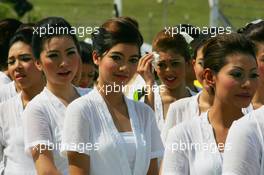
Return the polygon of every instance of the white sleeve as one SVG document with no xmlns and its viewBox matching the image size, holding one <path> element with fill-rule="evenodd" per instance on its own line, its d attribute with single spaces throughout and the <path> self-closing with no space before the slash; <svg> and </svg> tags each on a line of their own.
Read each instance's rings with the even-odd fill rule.
<svg viewBox="0 0 264 175">
<path fill-rule="evenodd" d="M 25 109 L 22 115 L 24 128 L 24 135 L 25 149 L 27 153 L 30 153 L 30 149 L 34 149 L 35 146 L 40 145 L 47 145 L 45 146 L 50 147 L 54 146 L 53 140 L 52 138 L 52 134 L 50 122 L 48 115 L 43 106 L 44 104 L 43 105 L 31 103 L 29 103 Z"/>
<path fill-rule="evenodd" d="M 3 155 L 4 151 L 3 138 L 2 126 L 1 126 L 0 127 L 0 174 L 3 172 L 5 164 L 4 166 L 4 153 Z M 0 122 L 0 126 L 1 124 Z"/>
<path fill-rule="evenodd" d="M 230 129 L 227 137 L 225 149 L 224 154 L 223 171 L 223 175 L 260 175 L 261 157 L 261 144 L 257 136 L 256 125 L 255 121 L 245 120 L 241 121 L 243 122 L 239 121 L 234 123 L 233 124 Z"/>
<path fill-rule="evenodd" d="M 168 136 L 165 145 L 165 151 L 163 161 L 162 170 L 162 174 L 165 175 L 189 175 L 189 163 L 187 153 L 188 150 L 184 149 L 181 149 L 181 144 L 188 144 L 186 140 L 185 138 L 184 140 L 184 134 L 182 124 L 180 124 L 176 126 L 169 130 Z"/>
<path fill-rule="evenodd" d="M 174 106 L 176 105 L 171 104 L 168 109 L 165 121 L 165 123 L 161 132 L 161 136 L 163 143 L 165 143 L 168 135 L 169 130 L 175 126 L 176 124 L 176 111 L 174 110 Z"/>
<path fill-rule="evenodd" d="M 150 159 L 157 158 L 158 158 L 162 157 L 164 152 L 164 148 L 161 138 L 160 134 L 160 130 L 158 128 L 157 123 L 155 119 L 155 115 L 153 111 L 151 110 L 153 109 L 150 109 L 151 113 L 150 111 L 151 125 L 151 152 Z"/>
<path fill-rule="evenodd" d="M 90 151 L 93 149 L 95 145 L 92 142 L 90 138 L 90 124 L 88 120 L 85 116 L 93 115 L 90 111 L 89 107 L 86 106 L 86 107 L 82 109 L 82 102 L 77 100 L 72 103 L 67 107 L 66 112 L 62 136 L 62 145 L 61 152 L 65 155 L 66 151 L 74 151 L 85 154 L 90 155 Z"/>
</svg>

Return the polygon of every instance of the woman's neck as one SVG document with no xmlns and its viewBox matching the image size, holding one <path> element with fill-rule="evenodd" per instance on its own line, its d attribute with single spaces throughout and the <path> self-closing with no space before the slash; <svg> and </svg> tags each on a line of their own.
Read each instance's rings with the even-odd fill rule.
<svg viewBox="0 0 264 175">
<path fill-rule="evenodd" d="M 230 128 L 233 122 L 233 121 L 237 120 L 243 116 L 242 109 L 240 108 L 238 108 L 229 104 L 224 104 L 216 100 L 214 100 L 213 105 L 210 109 L 209 112 L 209 120 L 213 126 L 221 128 Z"/>
<path fill-rule="evenodd" d="M 65 106 L 66 106 L 79 96 L 78 92 L 75 90 L 74 86 L 70 83 L 61 85 L 55 84 L 54 84 L 47 82 L 46 87 L 57 97 L 63 102 Z"/>
<path fill-rule="evenodd" d="M 108 90 L 104 87 L 108 86 L 103 84 L 98 83 L 96 86 L 97 89 L 102 96 L 107 102 L 111 104 L 111 106 L 119 106 L 119 105 L 124 103 L 124 100 L 122 91 L 106 91 Z M 112 85 L 107 85 L 110 86 Z"/>
<path fill-rule="evenodd" d="M 256 92 L 252 100 L 252 102 L 254 109 L 256 109 L 262 106 L 263 104 L 264 106 L 264 90 L 263 92 L 264 84 L 262 83 L 260 83 Z"/>
<path fill-rule="evenodd" d="M 31 87 L 27 88 L 21 90 L 21 96 L 24 108 L 28 103 L 30 101 L 37 95 L 42 91 L 45 86 L 46 82 L 45 83 L 45 79 L 41 80 L 40 82 L 36 83 Z"/>
<path fill-rule="evenodd" d="M 178 87 L 174 89 L 170 89 L 165 86 L 166 85 L 161 85 L 160 88 L 160 92 L 161 96 L 168 96 L 174 98 L 176 100 L 180 99 L 181 98 L 188 97 L 190 94 L 187 89 L 186 90 L 185 84 L 183 84 Z"/>
<path fill-rule="evenodd" d="M 215 96 L 211 95 L 203 88 L 201 93 L 200 94 L 198 98 L 199 109 L 199 113 L 205 112 L 213 105 L 214 97 Z"/>
</svg>

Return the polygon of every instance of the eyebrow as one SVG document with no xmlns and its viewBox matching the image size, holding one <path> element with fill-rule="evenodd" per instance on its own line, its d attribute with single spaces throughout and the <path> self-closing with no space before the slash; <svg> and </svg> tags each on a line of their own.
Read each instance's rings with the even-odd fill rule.
<svg viewBox="0 0 264 175">
<path fill-rule="evenodd" d="M 120 52 L 114 52 L 116 51 L 110 53 L 112 54 L 116 54 L 124 56 L 124 54 Z M 131 56 L 129 57 L 140 57 L 140 55 L 138 54 L 136 54 Z"/>
<path fill-rule="evenodd" d="M 65 51 L 69 51 L 70 50 L 75 49 L 75 47 L 71 47 L 66 49 L 65 50 Z"/>
<path fill-rule="evenodd" d="M 241 70 L 245 70 L 243 68 L 236 66 L 233 67 L 239 69 Z M 257 70 L 257 67 L 250 69 L 250 71 Z"/>
<path fill-rule="evenodd" d="M 18 57 L 25 56 L 30 56 L 31 58 L 31 55 L 26 53 L 24 54 L 19 54 Z M 11 56 L 6 59 L 15 59 L 15 57 L 13 56 Z"/>
</svg>

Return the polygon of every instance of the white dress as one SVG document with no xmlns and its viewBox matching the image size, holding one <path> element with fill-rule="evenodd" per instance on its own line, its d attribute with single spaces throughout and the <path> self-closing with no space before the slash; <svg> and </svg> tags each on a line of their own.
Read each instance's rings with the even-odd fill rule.
<svg viewBox="0 0 264 175">
<path fill-rule="evenodd" d="M 60 155 L 61 141 L 62 132 L 65 115 L 66 106 L 49 90 L 45 87 L 41 93 L 33 98 L 27 105 L 23 113 L 23 120 L 25 132 L 25 139 L 24 137 L 25 145 L 25 149 L 30 155 L 30 150 L 36 146 L 41 144 L 42 145 L 46 145 L 53 152 L 53 156 L 55 164 L 57 168 L 63 175 L 68 174 L 68 166 L 67 159 Z M 83 90 L 76 88 L 79 94 L 83 96 Z"/>
<path fill-rule="evenodd" d="M 201 114 L 201 117 L 196 117 L 191 120 L 181 123 L 172 128 L 169 132 L 166 144 L 162 171 L 163 175 L 221 175 L 222 167 L 222 156 L 218 149 L 215 139 L 213 129 L 208 120 L 208 112 Z M 230 146 L 226 144 L 226 147 Z"/>
<path fill-rule="evenodd" d="M 12 81 L 10 79 L 4 72 L 0 71 L 0 86 L 2 86 L 2 85 L 10 83 Z"/>
<path fill-rule="evenodd" d="M 161 133 L 161 137 L 163 142 L 165 143 L 166 141 L 169 130 L 176 125 L 184 121 L 192 119 L 194 117 L 200 116 L 203 113 L 200 113 L 199 108 L 198 99 L 201 92 L 200 92 L 194 96 L 181 99 L 174 102 L 170 105 L 167 113 L 166 120 Z M 247 108 L 242 108 L 243 115 L 244 114 L 246 114 L 252 111 L 253 111 L 253 107 L 251 103 Z"/>
<path fill-rule="evenodd" d="M 8 175 L 35 175 L 36 173 L 34 163 L 32 157 L 25 154 L 24 147 L 24 140 L 23 131 L 22 118 L 23 106 L 21 98 L 21 94 L 18 94 L 0 105 L 0 150 L 1 167 L 0 174 L 2 173 Z"/>
<path fill-rule="evenodd" d="M 199 92 L 199 93 L 193 96 L 180 99 L 170 104 L 167 114 L 165 123 L 164 124 L 161 134 L 161 137 L 164 143 L 165 143 L 169 130 L 177 124 L 178 124 L 186 120 L 188 120 L 196 116 L 199 116 L 199 108 L 198 99 L 201 92 Z"/>
<path fill-rule="evenodd" d="M 68 151 L 74 151 L 85 154 L 90 156 L 90 174 L 93 175 L 146 175 L 149 165 L 151 159 L 161 157 L 163 153 L 163 146 L 161 140 L 159 131 L 157 127 L 153 111 L 150 107 L 145 104 L 140 102 L 136 102 L 125 97 L 125 99 L 130 119 L 132 131 L 135 138 L 136 149 L 132 169 L 128 158 L 126 149 L 123 145 L 123 140 L 121 135 L 116 128 L 106 104 L 104 100 L 96 88 L 88 94 L 76 100 L 67 107 L 66 116 L 63 134 L 63 152 Z M 81 144 L 90 145 L 89 149 L 79 146 Z"/>
<path fill-rule="evenodd" d="M 0 86 L 0 103 L 9 99 L 14 96 L 18 94 L 16 91 L 15 84 L 15 82 L 13 81 L 9 83 L 2 86 Z"/>
<path fill-rule="evenodd" d="M 164 126 L 166 122 L 164 119 L 164 113 L 162 101 L 160 94 L 160 89 L 161 91 L 162 86 L 157 86 L 157 88 L 154 88 L 154 103 L 155 113 L 156 121 L 158 125 L 159 130 L 162 131 L 163 131 Z M 195 93 L 191 91 L 186 86 L 186 88 L 190 93 L 192 96 L 196 96 L 196 93 Z M 168 118 L 169 110 L 168 108 L 167 116 Z M 170 106 L 174 103 L 176 102 L 174 102 L 170 104 Z M 186 98 L 190 98 L 192 97 L 188 97 Z M 176 101 L 182 100 L 180 99 Z M 184 97 L 183 99 L 185 99 Z M 174 114 L 175 116 L 175 113 Z M 167 121 L 167 118 L 166 119 Z"/>
<path fill-rule="evenodd" d="M 264 142 L 263 144 L 264 136 L 264 105 L 262 107 L 248 114 L 244 117 L 237 121 L 233 123 L 229 131 L 228 135 L 227 140 L 230 144 L 232 149 L 228 150 L 225 150 L 224 156 L 223 171 L 223 175 L 264 175 Z"/>
</svg>

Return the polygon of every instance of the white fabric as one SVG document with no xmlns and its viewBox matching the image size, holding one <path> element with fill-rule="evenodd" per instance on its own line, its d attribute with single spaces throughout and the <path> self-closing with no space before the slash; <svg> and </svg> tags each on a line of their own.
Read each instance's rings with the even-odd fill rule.
<svg viewBox="0 0 264 175">
<path fill-rule="evenodd" d="M 178 124 L 186 120 L 188 120 L 196 116 L 199 116 L 199 108 L 198 99 L 201 92 L 200 92 L 194 96 L 183 98 L 176 101 L 170 104 L 167 114 L 165 123 L 162 130 L 161 135 L 162 141 L 165 143 L 169 130 L 177 124 Z"/>
<path fill-rule="evenodd" d="M 186 120 L 189 120 L 193 118 L 194 117 L 199 116 L 203 113 L 200 113 L 199 108 L 198 100 L 200 93 L 201 95 L 201 90 L 199 93 L 194 96 L 181 99 L 176 101 L 170 105 L 167 113 L 166 120 L 161 133 L 161 137 L 163 142 L 165 143 L 169 130 L 176 125 Z M 247 108 L 242 108 L 242 111 L 244 115 L 245 115 L 250 112 L 253 111 L 253 107 L 251 103 Z"/>
<path fill-rule="evenodd" d="M 160 90 L 161 86 L 158 86 L 158 88 L 155 88 L 154 91 L 154 105 L 156 121 L 159 129 L 161 131 L 163 130 L 165 123 L 164 117 L 164 113 L 162 101 L 160 94 Z M 185 88 L 189 91 L 192 96 L 197 94 L 191 91 L 187 87 Z M 169 110 L 167 113 L 167 117 L 168 115 Z M 180 99 L 176 101 L 182 100 Z M 172 102 L 171 104 L 173 104 Z"/>
<path fill-rule="evenodd" d="M 23 106 L 20 94 L 6 101 L 0 105 L 0 141 L 1 139 L 0 148 L 0 152 L 3 154 L 0 154 L 0 158 L 3 162 L 3 168 L 4 174 L 9 175 L 35 175 L 36 173 L 34 163 L 32 157 L 25 154 L 24 149 L 24 140 L 23 131 L 22 118 Z"/>
<path fill-rule="evenodd" d="M 25 131 L 25 148 L 26 152 L 30 153 L 30 149 L 40 144 L 52 148 L 53 156 L 55 164 L 59 171 L 64 174 L 68 174 L 68 167 L 67 158 L 60 156 L 61 138 L 62 132 L 65 115 L 66 106 L 49 90 L 45 87 L 42 92 L 33 98 L 28 104 L 24 111 L 23 115 L 23 119 Z M 79 91 L 81 89 L 76 89 L 80 95 L 84 93 Z"/>
<path fill-rule="evenodd" d="M 230 143 L 232 149 L 228 150 L 225 150 L 224 156 L 223 173 L 225 175 L 264 175 L 264 150 L 263 152 L 264 146 L 263 142 L 264 136 L 263 138 L 264 132 L 264 105 L 262 107 L 248 114 L 244 117 L 237 121 L 233 123 L 228 133 L 227 142 Z"/>
<path fill-rule="evenodd" d="M 222 165 L 222 159 L 215 140 L 213 129 L 208 120 L 207 112 L 202 114 L 200 115 L 202 116 L 193 118 L 192 120 L 186 121 L 176 126 L 170 130 L 168 136 L 166 144 L 162 171 L 164 175 L 221 175 Z"/>
<path fill-rule="evenodd" d="M 14 81 L 11 82 L 2 86 L 0 86 L 0 102 L 3 102 L 18 94 L 16 91 L 15 85 Z"/>
<path fill-rule="evenodd" d="M 0 86 L 2 86 L 2 85 L 10 83 L 12 81 L 10 79 L 4 72 L 0 71 Z"/>
<path fill-rule="evenodd" d="M 162 130 L 165 122 L 164 117 L 163 111 L 164 113 L 163 106 L 160 94 L 160 90 L 158 87 L 156 90 L 155 88 L 154 95 L 154 106 L 155 116 L 157 124 L 158 127 L 161 132 Z"/>
<path fill-rule="evenodd" d="M 116 128 L 106 104 L 102 97 L 96 88 L 88 94 L 76 100 L 67 107 L 66 116 L 64 127 L 62 148 L 63 152 L 68 151 L 75 151 L 86 154 L 90 156 L 90 174 L 93 175 L 146 175 L 149 165 L 151 159 L 161 157 L 163 153 L 163 146 L 160 138 L 160 134 L 156 124 L 154 114 L 151 108 L 145 104 L 140 102 L 136 102 L 125 97 L 125 99 L 130 119 L 132 131 L 136 139 L 136 158 L 134 167 L 131 171 L 129 165 L 125 150 L 121 143 L 122 141 L 120 134 Z M 93 146 L 93 149 L 83 149 L 77 146 L 81 144 L 89 144 Z"/>
<path fill-rule="evenodd" d="M 133 133 L 134 132 L 120 132 L 120 136 L 122 137 L 123 142 L 121 143 L 125 149 L 127 156 L 127 157 L 129 164 L 130 169 L 133 169 L 135 161 L 136 155 L 136 139 Z"/>
</svg>

